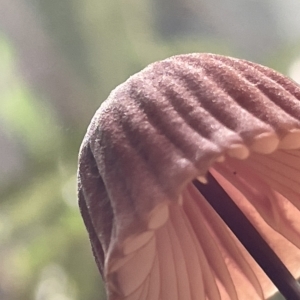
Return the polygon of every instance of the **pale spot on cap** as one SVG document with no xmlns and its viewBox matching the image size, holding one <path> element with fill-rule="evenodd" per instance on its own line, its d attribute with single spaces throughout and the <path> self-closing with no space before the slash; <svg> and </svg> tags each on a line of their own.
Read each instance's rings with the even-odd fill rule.
<svg viewBox="0 0 300 300">
<path fill-rule="evenodd" d="M 198 175 L 197 180 L 204 184 L 208 183 L 207 182 L 207 178 L 204 176 L 199 176 Z"/>
<path fill-rule="evenodd" d="M 217 157 L 215 161 L 220 163 L 225 161 L 225 156 L 224 155 L 220 155 L 222 156 Z"/>
<path fill-rule="evenodd" d="M 254 138 L 253 144 L 251 146 L 251 150 L 253 150 L 255 152 L 263 154 L 268 154 L 274 152 L 277 148 L 279 144 L 279 140 L 278 136 L 274 133 L 270 132 L 271 133 L 264 133 L 260 134 L 255 137 Z"/>
<path fill-rule="evenodd" d="M 279 144 L 279 148 L 289 150 L 296 149 L 300 147 L 300 129 L 291 129 L 289 133 L 285 135 L 283 139 L 281 140 Z"/>
<path fill-rule="evenodd" d="M 146 231 L 139 235 L 129 237 L 129 238 L 125 240 L 123 248 L 123 252 L 126 256 L 127 255 L 135 251 L 140 248 L 148 242 L 153 236 L 153 232 L 151 231 Z"/>
<path fill-rule="evenodd" d="M 159 205 L 158 205 L 154 208 L 150 214 L 148 224 L 148 228 L 151 229 L 156 229 L 162 226 L 168 219 L 169 215 L 169 211 L 168 204 L 164 203 Z"/>
<path fill-rule="evenodd" d="M 249 154 L 250 154 L 249 150 L 245 145 L 241 144 L 232 144 L 228 150 L 227 149 L 227 154 L 232 157 L 243 160 L 244 159 L 248 158 Z"/>
</svg>

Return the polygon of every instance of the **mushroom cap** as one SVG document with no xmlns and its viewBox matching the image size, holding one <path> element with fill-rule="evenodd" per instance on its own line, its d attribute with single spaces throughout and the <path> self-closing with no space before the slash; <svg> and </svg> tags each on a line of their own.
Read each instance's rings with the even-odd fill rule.
<svg viewBox="0 0 300 300">
<path fill-rule="evenodd" d="M 95 114 L 85 136 L 79 153 L 78 192 L 80 209 L 89 234 L 96 262 L 103 277 L 110 300 L 150 300 L 239 299 L 248 300 L 267 298 L 277 290 L 264 273 L 192 183 L 195 178 L 204 183 L 209 170 L 294 275 L 298 277 L 300 273 L 300 150 L 300 87 L 293 81 L 271 69 L 243 60 L 212 54 L 195 54 L 175 56 L 152 64 L 116 88 Z"/>
</svg>

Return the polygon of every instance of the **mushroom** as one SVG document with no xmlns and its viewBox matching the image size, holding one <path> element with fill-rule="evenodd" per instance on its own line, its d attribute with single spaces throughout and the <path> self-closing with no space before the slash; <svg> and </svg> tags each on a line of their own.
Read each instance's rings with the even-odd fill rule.
<svg viewBox="0 0 300 300">
<path fill-rule="evenodd" d="M 287 299 L 300 299 L 300 289 L 296 279 L 300 274 L 300 88 L 296 83 L 271 69 L 248 61 L 212 54 L 188 54 L 173 57 L 150 65 L 116 88 L 95 114 L 82 144 L 79 157 L 78 190 L 80 210 L 88 231 L 96 262 L 104 280 L 109 300 L 246 300 L 267 299 L 279 289 Z"/>
</svg>

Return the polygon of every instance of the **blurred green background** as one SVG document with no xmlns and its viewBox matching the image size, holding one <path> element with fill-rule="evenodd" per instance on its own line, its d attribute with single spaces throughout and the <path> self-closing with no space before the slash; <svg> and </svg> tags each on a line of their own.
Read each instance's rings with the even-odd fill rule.
<svg viewBox="0 0 300 300">
<path fill-rule="evenodd" d="M 272 0 L 209 0 L 87 0 L 83 1 L 67 0 L 0 0 L 0 300 L 84 300 L 105 299 L 100 277 L 93 260 L 87 235 L 77 207 L 76 182 L 77 154 L 86 129 L 95 111 L 113 88 L 150 63 L 176 54 L 192 52 L 211 52 L 244 58 L 270 66 L 298 80 L 300 76 L 300 2 L 291 0 L 282 1 Z"/>
</svg>

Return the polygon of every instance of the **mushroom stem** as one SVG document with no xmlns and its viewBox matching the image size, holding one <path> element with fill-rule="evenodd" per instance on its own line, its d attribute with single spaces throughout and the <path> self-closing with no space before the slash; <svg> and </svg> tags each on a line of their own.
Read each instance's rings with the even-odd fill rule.
<svg viewBox="0 0 300 300">
<path fill-rule="evenodd" d="M 266 242 L 255 228 L 239 208 L 228 195 L 213 176 L 208 172 L 207 177 L 208 182 L 203 184 L 197 180 L 192 181 L 194 185 L 210 204 L 236 236 L 250 254 L 260 266 L 285 298 L 289 300 L 300 300 L 300 285 L 272 249 Z"/>
</svg>

